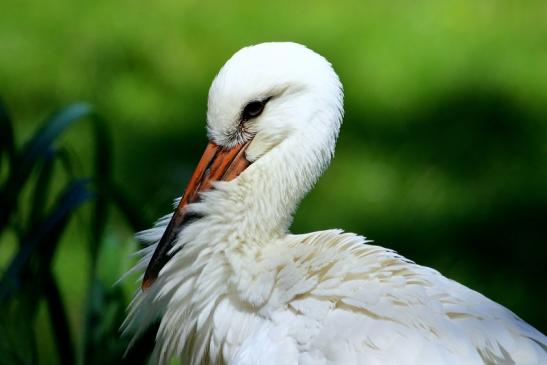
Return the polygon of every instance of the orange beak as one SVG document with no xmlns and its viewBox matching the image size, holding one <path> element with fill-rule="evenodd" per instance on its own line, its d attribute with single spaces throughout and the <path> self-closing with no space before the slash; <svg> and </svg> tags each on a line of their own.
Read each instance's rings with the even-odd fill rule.
<svg viewBox="0 0 547 365">
<path fill-rule="evenodd" d="M 192 217 L 186 213 L 186 206 L 191 203 L 196 202 L 199 198 L 199 193 L 209 189 L 214 181 L 229 181 L 235 178 L 251 164 L 245 157 L 245 151 L 250 142 L 238 145 L 230 149 L 226 149 L 211 142 L 209 142 L 201 159 L 191 178 L 189 183 L 165 231 L 156 248 L 145 272 L 141 286 L 143 290 L 151 286 L 157 278 L 161 270 L 176 252 L 172 252 L 179 233 L 185 225 Z"/>
</svg>

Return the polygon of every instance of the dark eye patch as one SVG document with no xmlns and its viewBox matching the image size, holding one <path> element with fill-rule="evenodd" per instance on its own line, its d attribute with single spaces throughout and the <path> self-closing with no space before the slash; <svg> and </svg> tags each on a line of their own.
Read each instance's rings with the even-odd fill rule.
<svg viewBox="0 0 547 365">
<path fill-rule="evenodd" d="M 241 119 L 242 121 L 246 121 L 257 117 L 262 113 L 264 109 L 266 104 L 271 98 L 267 98 L 263 100 L 257 100 L 249 102 L 244 108 L 241 115 Z"/>
</svg>

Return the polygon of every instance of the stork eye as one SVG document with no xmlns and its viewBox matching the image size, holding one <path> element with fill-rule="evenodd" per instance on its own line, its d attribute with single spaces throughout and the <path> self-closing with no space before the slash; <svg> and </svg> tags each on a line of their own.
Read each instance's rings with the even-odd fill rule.
<svg viewBox="0 0 547 365">
<path fill-rule="evenodd" d="M 268 102 L 270 98 L 266 98 L 268 99 L 249 102 L 244 108 L 241 117 L 242 121 L 245 121 L 258 117 L 263 111 L 267 102 Z"/>
</svg>

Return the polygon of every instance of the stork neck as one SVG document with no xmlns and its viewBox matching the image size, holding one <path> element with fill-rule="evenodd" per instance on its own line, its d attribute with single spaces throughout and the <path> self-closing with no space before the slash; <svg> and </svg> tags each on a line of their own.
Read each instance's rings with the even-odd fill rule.
<svg viewBox="0 0 547 365">
<path fill-rule="evenodd" d="M 315 183 L 330 160 L 331 152 L 321 141 L 313 138 L 303 141 L 293 136 L 286 139 L 255 162 L 234 181 L 220 184 L 207 198 L 205 203 L 215 207 L 215 216 L 220 218 L 223 225 L 229 230 L 237 232 L 238 237 L 246 241 L 252 241 L 259 244 L 282 236 L 286 234 L 292 221 L 292 217 L 298 204 Z"/>
</svg>

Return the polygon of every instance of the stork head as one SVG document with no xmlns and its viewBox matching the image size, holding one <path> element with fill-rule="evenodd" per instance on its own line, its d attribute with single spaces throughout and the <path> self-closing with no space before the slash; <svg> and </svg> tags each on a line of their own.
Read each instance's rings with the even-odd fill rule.
<svg viewBox="0 0 547 365">
<path fill-rule="evenodd" d="M 338 77 L 326 59 L 301 44 L 287 43 L 265 43 L 241 49 L 226 62 L 213 82 L 209 92 L 207 122 L 209 139 L 219 145 L 229 148 L 252 141 L 246 152 L 247 159 L 253 162 L 288 137 L 298 133 L 302 139 L 319 138 L 318 134 L 337 135 L 341 123 L 342 100 L 341 84 Z M 317 114 L 333 114 L 320 118 L 316 118 Z M 323 146 L 328 150 L 332 150 L 333 146 Z"/>
<path fill-rule="evenodd" d="M 265 43 L 241 49 L 228 60 L 214 80 L 209 91 L 207 122 L 209 143 L 167 228 L 155 251 L 144 276 L 143 288 L 148 287 L 157 277 L 161 269 L 173 254 L 172 249 L 178 233 L 189 219 L 185 206 L 199 199 L 199 193 L 209 189 L 215 181 L 231 181 L 252 164 L 265 165 L 268 159 L 271 167 L 274 155 L 280 160 L 296 162 L 282 168 L 292 169 L 291 176 L 302 172 L 304 191 L 312 185 L 331 159 L 341 122 L 343 111 L 343 95 L 341 83 L 331 65 L 326 59 L 302 45 L 288 43 Z"/>
</svg>

